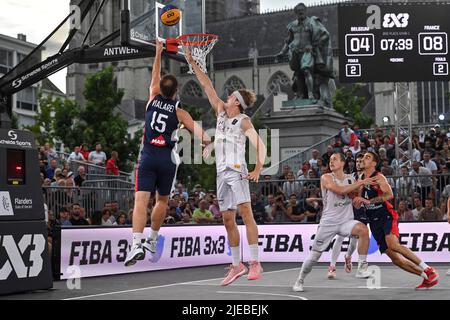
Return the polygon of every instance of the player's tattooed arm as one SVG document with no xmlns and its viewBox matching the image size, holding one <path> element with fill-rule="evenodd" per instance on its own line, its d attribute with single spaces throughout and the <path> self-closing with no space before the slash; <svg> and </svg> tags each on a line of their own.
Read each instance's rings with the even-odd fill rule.
<svg viewBox="0 0 450 320">
<path fill-rule="evenodd" d="M 370 199 L 370 203 L 373 204 L 378 204 L 383 203 L 390 200 L 391 198 L 391 197 L 388 192 L 383 192 L 383 195 Z"/>
<path fill-rule="evenodd" d="M 371 204 L 376 204 L 383 203 L 390 200 L 394 198 L 393 191 L 386 178 L 384 175 L 379 174 L 375 177 L 375 181 L 379 186 L 380 190 L 384 193 L 380 196 L 374 198 L 370 200 Z"/>
</svg>

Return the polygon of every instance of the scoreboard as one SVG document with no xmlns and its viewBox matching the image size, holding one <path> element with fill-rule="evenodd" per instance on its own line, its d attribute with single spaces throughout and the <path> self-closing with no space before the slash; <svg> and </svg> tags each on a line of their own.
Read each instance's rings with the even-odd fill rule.
<svg viewBox="0 0 450 320">
<path fill-rule="evenodd" d="M 450 3 L 434 2 L 430 2 L 399 4 L 340 4 L 338 11 L 339 41 L 339 74 L 341 82 L 401 82 L 424 81 L 449 81 L 449 44 L 450 22 Z"/>
</svg>

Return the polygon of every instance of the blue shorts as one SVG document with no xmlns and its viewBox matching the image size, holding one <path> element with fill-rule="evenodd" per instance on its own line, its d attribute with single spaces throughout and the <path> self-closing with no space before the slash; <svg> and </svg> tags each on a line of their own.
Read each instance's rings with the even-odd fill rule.
<svg viewBox="0 0 450 320">
<path fill-rule="evenodd" d="M 171 159 L 173 158 L 171 149 L 161 149 L 160 151 L 150 154 L 142 152 L 136 171 L 135 182 L 135 192 L 141 191 L 154 193 L 156 191 L 162 196 L 169 196 L 175 184 L 178 165 L 178 159 Z"/>
</svg>

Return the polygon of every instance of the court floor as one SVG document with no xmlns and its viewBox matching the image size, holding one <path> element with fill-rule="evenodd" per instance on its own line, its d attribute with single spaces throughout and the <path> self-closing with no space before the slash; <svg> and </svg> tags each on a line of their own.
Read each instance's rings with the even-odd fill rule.
<svg viewBox="0 0 450 320">
<path fill-rule="evenodd" d="M 406 273 L 393 266 L 387 265 L 379 265 L 379 282 L 372 279 L 356 279 L 353 273 L 349 275 L 344 272 L 342 265 L 338 266 L 338 276 L 336 280 L 330 280 L 326 278 L 327 266 L 323 265 L 317 266 L 305 281 L 305 292 L 299 293 L 292 291 L 292 286 L 296 279 L 300 269 L 300 263 L 266 263 L 262 265 L 265 270 L 262 279 L 255 281 L 248 281 L 244 276 L 228 287 L 221 287 L 220 282 L 225 272 L 224 266 L 214 266 L 171 270 L 80 279 L 80 289 L 68 289 L 67 281 L 59 281 L 54 283 L 54 288 L 50 290 L 25 293 L 6 296 L 0 296 L 0 300 L 23 299 L 105 300 L 231 300 L 319 300 L 323 299 L 340 300 L 356 300 L 360 299 L 381 300 L 403 299 L 412 300 L 446 300 L 450 299 L 450 277 L 445 275 L 449 265 L 436 266 L 440 276 L 440 283 L 432 289 L 423 291 L 417 291 L 413 288 L 420 282 L 420 278 Z"/>
</svg>

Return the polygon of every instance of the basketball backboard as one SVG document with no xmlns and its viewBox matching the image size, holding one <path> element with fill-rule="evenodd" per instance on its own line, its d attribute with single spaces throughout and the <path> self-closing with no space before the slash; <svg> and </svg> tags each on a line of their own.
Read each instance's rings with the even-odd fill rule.
<svg viewBox="0 0 450 320">
<path fill-rule="evenodd" d="M 205 33 L 205 0 L 128 0 L 128 4 L 130 13 L 130 23 L 129 38 L 131 43 L 153 45 L 156 38 L 160 39 L 175 38 L 183 34 L 198 33 Z M 178 7 L 181 11 L 181 19 L 179 24 L 174 26 L 164 26 L 160 20 L 160 14 L 163 7 L 170 4 Z M 178 53 L 182 53 L 181 47 Z"/>
</svg>

